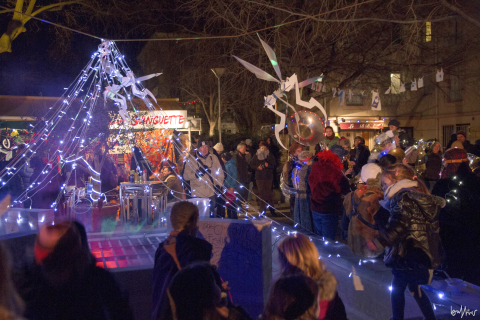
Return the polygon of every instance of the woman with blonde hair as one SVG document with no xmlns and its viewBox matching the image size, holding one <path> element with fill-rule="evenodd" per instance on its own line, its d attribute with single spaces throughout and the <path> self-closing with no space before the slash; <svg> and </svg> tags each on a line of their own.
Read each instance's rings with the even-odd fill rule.
<svg viewBox="0 0 480 320">
<path fill-rule="evenodd" d="M 314 244 L 304 234 L 298 234 L 285 237 L 278 245 L 279 256 L 281 268 L 281 275 L 286 276 L 299 274 L 303 274 L 310 277 L 316 281 L 319 288 L 318 298 L 320 310 L 319 319 L 334 319 L 341 320 L 347 318 L 345 308 L 342 301 L 338 295 L 336 288 L 337 286 L 337 281 L 331 272 L 325 269 L 324 265 L 319 259 L 319 254 Z"/>
<path fill-rule="evenodd" d="M 436 319 L 428 297 L 421 289 L 421 285 L 430 284 L 434 269 L 440 265 L 441 260 L 438 216 L 441 208 L 445 206 L 445 200 L 439 197 L 431 195 L 423 182 L 418 180 L 413 169 L 403 164 L 395 164 L 384 169 L 381 178 L 385 191 L 384 200 L 380 202 L 390 213 L 390 219 L 385 229 L 381 229 L 379 234 L 373 241 L 367 240 L 367 246 L 373 251 L 380 250 L 387 247 L 386 254 L 384 260 L 386 266 L 392 268 L 393 278 L 392 282 L 391 299 L 393 319 L 404 319 L 405 295 L 405 289 L 408 287 L 426 320 Z"/>
</svg>

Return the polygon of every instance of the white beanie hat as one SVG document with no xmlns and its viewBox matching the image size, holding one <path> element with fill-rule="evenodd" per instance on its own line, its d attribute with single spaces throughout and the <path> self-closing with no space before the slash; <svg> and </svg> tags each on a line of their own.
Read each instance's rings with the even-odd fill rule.
<svg viewBox="0 0 480 320">
<path fill-rule="evenodd" d="M 363 166 L 361 172 L 361 179 L 363 183 L 367 183 L 368 178 L 369 179 L 377 179 L 378 174 L 382 172 L 382 171 L 381 167 L 377 164 L 373 163 L 368 163 Z"/>
<path fill-rule="evenodd" d="M 213 148 L 219 153 L 223 152 L 224 150 L 223 144 L 221 143 L 217 143 Z"/>
</svg>

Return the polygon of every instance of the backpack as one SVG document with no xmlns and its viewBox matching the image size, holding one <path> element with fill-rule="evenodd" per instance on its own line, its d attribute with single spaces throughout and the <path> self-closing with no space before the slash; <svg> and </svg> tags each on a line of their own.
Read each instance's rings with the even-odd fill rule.
<svg viewBox="0 0 480 320">
<path fill-rule="evenodd" d="M 362 198 L 370 195 L 375 193 L 373 192 L 367 192 L 363 195 L 360 198 L 358 203 L 355 203 L 354 196 L 355 192 L 351 192 L 351 196 L 352 210 L 348 216 L 350 222 L 355 215 L 364 225 L 374 230 L 379 230 L 378 226 L 374 225 L 367 221 L 360 215 L 358 214 L 357 209 L 358 205 L 359 205 Z"/>
</svg>

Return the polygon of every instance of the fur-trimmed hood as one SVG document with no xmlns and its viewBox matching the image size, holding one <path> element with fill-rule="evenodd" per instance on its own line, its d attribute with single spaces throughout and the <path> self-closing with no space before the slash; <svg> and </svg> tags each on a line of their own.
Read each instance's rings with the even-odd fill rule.
<svg viewBox="0 0 480 320">
<path fill-rule="evenodd" d="M 314 280 L 316 280 L 319 287 L 319 294 L 320 300 L 324 300 L 331 301 L 335 297 L 337 290 L 337 285 L 338 283 L 336 279 L 333 274 L 329 271 L 328 270 L 324 270 L 320 277 Z"/>
</svg>

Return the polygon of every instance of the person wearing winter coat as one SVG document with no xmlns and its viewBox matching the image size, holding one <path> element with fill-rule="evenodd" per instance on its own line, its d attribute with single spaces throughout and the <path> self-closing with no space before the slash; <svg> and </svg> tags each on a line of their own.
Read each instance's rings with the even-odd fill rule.
<svg viewBox="0 0 480 320">
<path fill-rule="evenodd" d="M 332 146 L 337 145 L 339 138 L 335 136 L 335 133 L 332 127 L 331 126 L 327 126 L 326 128 L 325 126 L 325 139 L 324 139 L 327 144 L 327 148 L 330 149 L 331 149 Z"/>
<path fill-rule="evenodd" d="M 249 164 L 251 161 L 251 155 L 247 151 L 247 147 L 244 143 L 237 144 L 237 151 L 234 158 L 236 163 L 237 173 L 237 181 L 238 179 L 237 191 L 241 197 L 242 201 L 247 201 L 248 195 L 249 186 L 251 178 L 250 166 Z"/>
<path fill-rule="evenodd" d="M 24 308 L 24 304 L 15 287 L 12 277 L 12 258 L 8 248 L 0 241 L 0 319 L 5 320 L 20 320 L 24 318 L 19 317 L 23 314 Z M 11 198 L 8 194 L 0 203 L 0 216 L 2 216 L 11 202 Z"/>
<path fill-rule="evenodd" d="M 308 151 L 302 151 L 298 156 L 298 160 L 292 172 L 292 180 L 295 190 L 296 190 L 295 199 L 294 222 L 299 224 L 303 228 L 313 233 L 314 231 L 312 216 L 310 205 L 311 192 L 308 181 L 313 161 L 313 154 Z"/>
<path fill-rule="evenodd" d="M 26 307 L 24 316 L 28 319 L 79 319 L 133 319 L 133 313 L 129 306 L 128 301 L 122 294 L 113 277 L 107 270 L 96 266 L 95 258 L 90 252 L 85 231 L 82 225 L 77 222 L 66 221 L 60 223 L 45 225 L 41 228 L 36 238 L 34 246 L 34 262 L 22 270 L 17 280 L 17 287 Z"/>
<path fill-rule="evenodd" d="M 368 163 L 368 160 L 370 156 L 370 151 L 366 145 L 365 144 L 365 140 L 360 136 L 358 136 L 354 138 L 354 146 L 355 146 L 354 150 L 355 154 L 354 156 L 354 160 L 349 163 L 353 166 L 353 173 L 354 175 L 358 175 L 360 173 L 363 166 Z"/>
<path fill-rule="evenodd" d="M 212 245 L 205 240 L 196 237 L 198 229 L 199 212 L 197 206 L 190 202 L 182 201 L 173 205 L 170 216 L 170 220 L 173 228 L 169 236 L 164 242 L 160 243 L 156 251 L 153 272 L 152 314 L 151 317 L 152 320 L 169 318 L 169 299 L 167 296 L 167 290 L 173 278 L 178 271 L 197 261 L 209 261 L 212 254 Z"/>
<path fill-rule="evenodd" d="M 174 276 L 167 291 L 168 293 L 170 314 L 160 319 L 163 320 L 252 320 L 246 312 L 241 306 L 235 305 L 228 298 L 229 292 L 227 282 L 223 283 L 215 266 L 205 262 L 195 262 L 183 268 Z"/>
<path fill-rule="evenodd" d="M 274 282 L 264 311 L 260 319 L 263 320 L 271 320 L 288 319 L 295 320 L 310 319 L 308 320 L 318 319 L 320 308 L 318 301 L 318 294 L 319 290 L 316 281 L 307 276 L 302 274 L 283 276 Z"/>
<path fill-rule="evenodd" d="M 284 238 L 278 245 L 278 250 L 282 277 L 294 275 L 305 275 L 315 280 L 318 286 L 318 292 L 319 314 L 317 319 L 325 319 L 346 320 L 347 318 L 344 304 L 338 294 L 337 289 L 337 281 L 333 274 L 327 270 L 319 258 L 319 254 L 313 242 L 305 235 L 299 233 Z"/>
<path fill-rule="evenodd" d="M 100 188 L 102 193 L 104 193 L 116 188 L 118 186 L 117 169 L 115 164 L 113 160 L 108 153 L 107 143 L 102 142 L 95 148 L 93 160 L 91 163 L 91 166 L 95 171 L 100 172 L 100 176 L 101 184 Z M 94 189 L 98 189 L 95 186 L 95 181 L 94 184 Z"/>
<path fill-rule="evenodd" d="M 429 152 L 425 156 L 424 162 L 426 167 L 426 170 L 424 174 L 423 179 L 430 192 L 432 189 L 436 181 L 438 181 L 440 177 L 440 173 L 442 166 L 442 148 L 439 142 L 437 140 L 431 147 Z"/>
<path fill-rule="evenodd" d="M 390 211 L 390 218 L 387 225 L 373 241 L 368 241 L 367 245 L 373 252 L 387 247 L 384 261 L 387 267 L 392 268 L 393 275 L 391 297 L 393 319 L 404 319 L 405 291 L 407 287 L 418 304 L 425 319 L 436 319 L 429 298 L 421 288 L 421 285 L 427 285 L 431 283 L 434 269 L 440 266 L 441 260 L 441 248 L 439 232 L 440 227 L 438 220 L 441 208 L 445 206 L 445 199 L 429 194 L 428 190 L 421 180 L 418 180 L 413 169 L 403 164 L 396 164 L 385 169 L 382 174 L 382 182 L 385 188 L 384 200 L 380 204 Z"/>
<path fill-rule="evenodd" d="M 298 156 L 305 148 L 297 142 L 293 142 L 289 149 L 289 158 L 284 165 L 282 171 L 282 179 L 285 186 L 289 188 L 293 188 L 292 173 L 294 167 Z M 290 194 L 289 200 L 290 208 L 290 212 L 293 216 L 295 208 L 295 194 Z"/>
<path fill-rule="evenodd" d="M 329 150 L 318 152 L 316 156 L 318 160 L 313 163 L 309 177 L 309 184 L 311 192 L 311 202 L 310 207 L 312 211 L 312 215 L 315 229 L 315 233 L 323 237 L 335 240 L 339 218 L 343 210 L 343 196 L 350 192 L 349 181 L 342 172 L 343 166 L 338 156 Z"/>
<path fill-rule="evenodd" d="M 361 180 L 363 184 L 359 186 L 357 190 L 353 191 L 346 195 L 343 203 L 346 215 L 342 219 L 342 228 L 348 229 L 348 245 L 353 253 L 362 257 L 374 258 L 379 256 L 383 251 L 379 250 L 373 253 L 367 246 L 367 241 L 372 240 L 379 234 L 379 230 L 385 227 L 388 221 L 390 213 L 380 205 L 379 201 L 383 199 L 383 193 L 381 187 L 381 175 L 382 169 L 376 164 L 371 163 L 363 166 L 361 173 Z"/>
<path fill-rule="evenodd" d="M 464 148 L 467 153 L 473 154 L 477 156 L 480 156 L 480 154 L 475 146 L 471 144 L 469 140 L 466 140 L 467 135 L 465 131 L 457 131 L 457 141 L 461 142 Z"/>
<path fill-rule="evenodd" d="M 172 168 L 170 164 L 166 163 L 162 163 L 161 173 L 160 176 L 162 181 L 169 190 L 167 194 L 167 201 L 172 202 L 180 200 L 183 200 L 185 193 L 180 180 L 177 175 Z"/>
<path fill-rule="evenodd" d="M 445 253 L 446 263 L 446 270 L 450 277 L 463 279 L 476 285 L 480 285 L 480 276 L 478 270 L 480 263 L 480 179 L 471 171 L 465 149 L 453 148 L 446 151 L 444 155 L 445 161 L 441 179 L 437 181 L 432 190 L 432 194 L 443 197 L 447 200 L 445 207 L 441 209 L 439 217 L 440 227 L 440 236 Z"/>
<path fill-rule="evenodd" d="M 130 171 L 137 171 L 137 168 L 142 173 L 145 169 L 147 172 L 147 177 L 151 177 L 152 173 L 151 169 L 143 155 L 141 149 L 137 146 L 135 146 L 132 155 L 130 163 Z"/>
<path fill-rule="evenodd" d="M 235 160 L 232 156 L 230 152 L 225 152 L 227 153 L 222 154 L 222 160 L 225 164 L 225 168 L 226 175 L 224 187 L 228 190 L 225 193 L 225 199 L 226 197 L 225 205 L 227 209 L 227 214 L 230 219 L 238 219 L 237 210 L 235 190 L 238 184 L 237 181 L 237 169 Z M 222 207 L 219 215 L 223 218 L 225 217 L 225 208 Z"/>
<path fill-rule="evenodd" d="M 184 179 L 190 182 L 191 193 L 192 197 L 205 198 L 210 198 L 210 216 L 215 217 L 216 200 L 217 196 L 215 190 L 215 186 L 223 186 L 224 178 L 224 172 L 217 156 L 212 153 L 209 153 L 209 147 L 205 140 L 201 139 L 198 141 L 197 150 L 194 156 L 190 155 L 185 164 L 184 175 Z"/>
<path fill-rule="evenodd" d="M 276 163 L 274 157 L 269 150 L 266 143 L 264 141 L 260 141 L 259 147 L 250 164 L 251 169 L 255 171 L 255 178 L 258 190 L 257 204 L 258 202 L 260 207 L 260 212 L 265 212 L 267 205 L 269 205 L 269 209 L 272 216 L 276 216 L 275 210 L 273 206 L 274 204 L 272 184 L 274 172 L 273 171 L 275 167 Z"/>
</svg>

